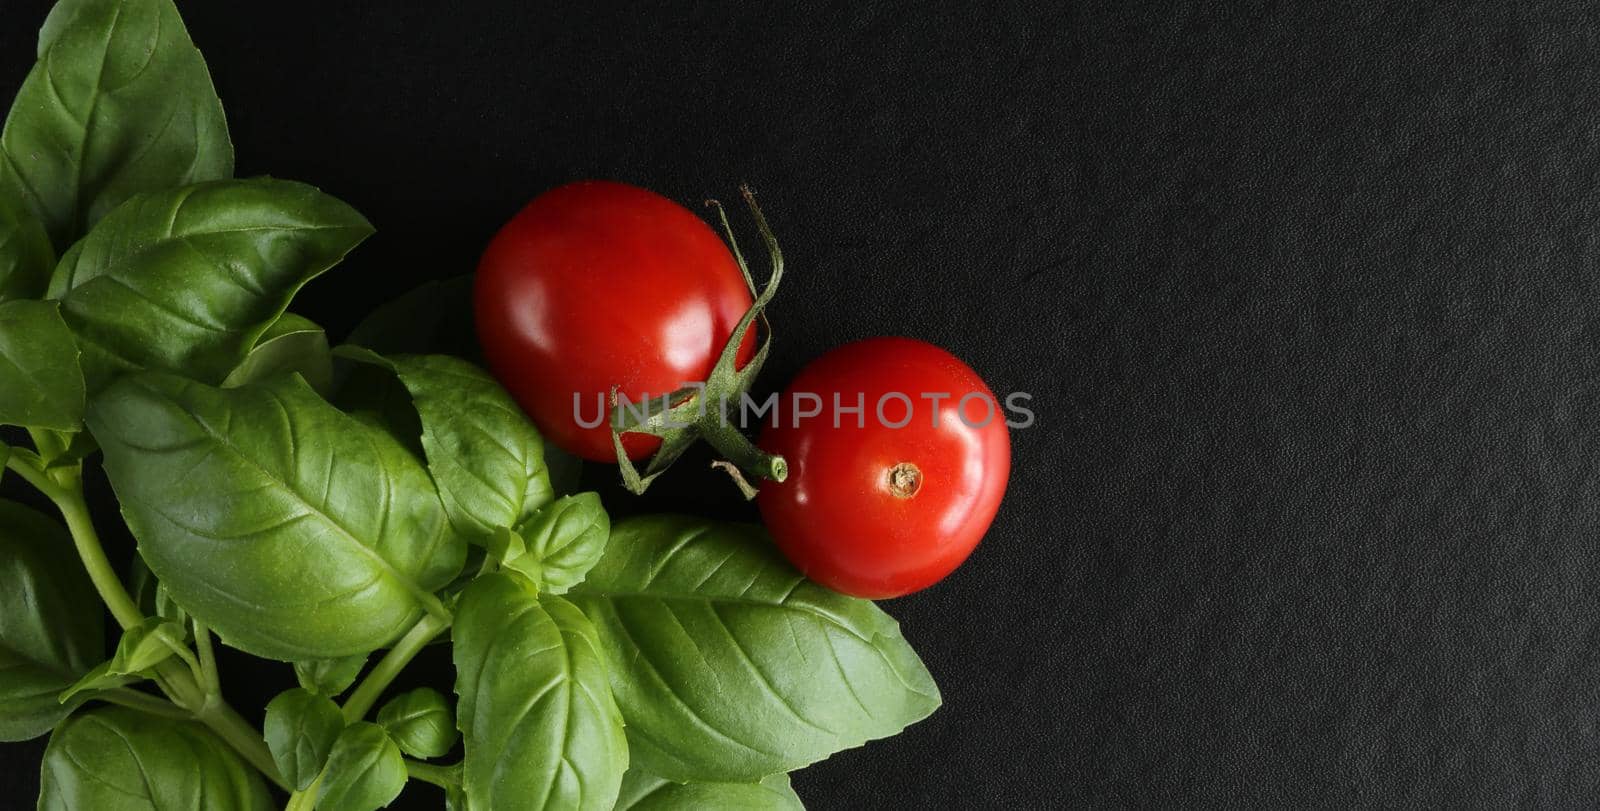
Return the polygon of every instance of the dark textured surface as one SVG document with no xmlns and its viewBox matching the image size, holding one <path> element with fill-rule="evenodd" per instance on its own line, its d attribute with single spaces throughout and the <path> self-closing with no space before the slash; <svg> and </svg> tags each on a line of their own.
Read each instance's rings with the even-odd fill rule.
<svg viewBox="0 0 1600 811">
<path fill-rule="evenodd" d="M 888 604 L 941 683 L 947 706 L 926 723 L 798 774 L 794 784 L 813 808 L 1040 807 L 1068 804 L 1593 804 L 1600 778 L 1600 473 L 1600 182 L 1600 21 L 1589 4 L 1232 4 L 1185 10 L 1168 3 L 988 5 L 981 12 L 873 2 L 784 11 L 766 4 L 693 4 L 648 13 L 618 4 L 277 3 L 183 3 L 231 118 L 241 171 L 310 180 L 366 212 L 380 232 L 347 266 L 309 289 L 299 309 L 342 333 L 370 306 L 423 280 L 467 272 L 493 229 L 540 189 L 585 176 L 628 179 L 690 202 L 749 181 L 760 191 L 793 264 L 773 316 L 779 335 L 769 386 L 840 341 L 890 332 L 926 338 L 961 354 L 999 391 L 1033 391 L 1039 424 L 1016 434 L 1012 489 L 991 534 L 967 567 L 932 591 Z M 0 85 L 20 83 L 44 3 L 8 0 L 0 33 Z M 257 707 L 288 671 L 227 659 L 225 677 L 238 704 Z M 31 797 L 38 746 L 5 746 L 0 803 Z M 689 493 L 703 509 L 743 515 L 716 479 L 688 471 L 652 505 Z"/>
</svg>

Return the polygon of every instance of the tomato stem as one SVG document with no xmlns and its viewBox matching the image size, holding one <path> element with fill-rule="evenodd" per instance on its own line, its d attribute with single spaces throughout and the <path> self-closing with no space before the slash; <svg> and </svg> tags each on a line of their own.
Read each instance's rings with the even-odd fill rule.
<svg viewBox="0 0 1600 811">
<path fill-rule="evenodd" d="M 733 479 L 748 499 L 755 495 L 748 479 L 783 481 L 789 472 L 785 459 L 759 450 L 729 418 L 729 408 L 738 409 L 770 353 L 772 330 L 765 310 L 777 293 L 784 267 L 783 253 L 749 186 L 741 186 L 741 194 L 750 209 L 770 256 L 771 272 L 764 288 L 758 289 L 721 203 L 709 199 L 706 204 L 716 209 L 734 257 L 755 300 L 737 324 L 706 381 L 652 401 L 643 419 L 618 402 L 618 392 L 612 391 L 612 426 L 613 444 L 626 488 L 639 495 L 698 438 L 704 438 L 742 474 Z M 620 437 L 627 433 L 641 433 L 659 437 L 663 442 L 642 473 L 630 461 Z M 739 350 L 758 319 L 762 335 L 758 349 L 743 368 L 737 368 Z"/>
</svg>

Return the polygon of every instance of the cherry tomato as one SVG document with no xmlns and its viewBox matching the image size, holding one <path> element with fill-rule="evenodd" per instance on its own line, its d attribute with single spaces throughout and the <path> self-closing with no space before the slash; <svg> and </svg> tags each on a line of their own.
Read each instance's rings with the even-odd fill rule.
<svg viewBox="0 0 1600 811">
<path fill-rule="evenodd" d="M 763 450 L 786 457 L 790 474 L 783 483 L 763 482 L 757 499 L 763 517 L 782 552 L 807 576 L 840 592 L 873 599 L 895 597 L 925 588 L 947 576 L 969 556 L 992 522 L 1007 486 L 1011 449 L 1003 410 L 981 378 L 960 360 L 936 346 L 906 338 L 876 338 L 840 346 L 806 366 L 781 397 L 776 428 L 768 417 L 759 443 Z"/>
<path fill-rule="evenodd" d="M 538 196 L 499 231 L 480 260 L 475 287 L 476 325 L 490 368 L 551 442 L 590 461 L 616 461 L 608 420 L 596 421 L 613 386 L 633 401 L 669 394 L 689 382 L 703 382 L 753 299 L 740 270 L 722 239 L 693 212 L 658 194 L 614 181 L 584 181 L 560 187 Z M 631 459 L 644 459 L 660 444 L 653 436 L 625 434 L 624 447 Z M 740 347 L 740 365 L 753 354 L 754 330 Z"/>
</svg>

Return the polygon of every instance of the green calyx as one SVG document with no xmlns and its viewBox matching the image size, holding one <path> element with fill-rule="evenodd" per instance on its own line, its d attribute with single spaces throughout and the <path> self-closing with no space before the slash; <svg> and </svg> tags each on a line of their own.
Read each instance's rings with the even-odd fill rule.
<svg viewBox="0 0 1600 811">
<path fill-rule="evenodd" d="M 727 459 L 714 464 L 727 472 L 748 499 L 757 493 L 749 479 L 784 482 L 789 470 L 784 458 L 760 450 L 744 435 L 729 415 L 737 412 L 770 353 L 772 330 L 765 310 L 775 296 L 783 273 L 783 254 L 749 187 L 741 186 L 741 195 L 750 209 L 770 257 L 771 271 L 765 287 L 758 289 L 721 202 L 708 200 L 707 205 L 716 209 L 733 254 L 755 300 L 738 323 L 704 384 L 689 385 L 665 396 L 634 404 L 619 402 L 619 391 L 611 392 L 611 424 L 613 445 L 627 490 L 640 495 L 698 439 L 704 439 Z M 632 432 L 661 438 L 661 444 L 641 473 L 627 456 L 621 437 Z M 758 319 L 762 326 L 759 346 L 744 368 L 736 367 L 739 348 Z"/>
</svg>

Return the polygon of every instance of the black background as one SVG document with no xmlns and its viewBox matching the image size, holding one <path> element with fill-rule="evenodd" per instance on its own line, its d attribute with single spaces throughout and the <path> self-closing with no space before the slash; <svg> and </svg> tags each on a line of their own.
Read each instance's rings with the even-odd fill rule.
<svg viewBox="0 0 1600 811">
<path fill-rule="evenodd" d="M 922 337 L 962 355 L 998 392 L 1031 391 L 1039 423 L 1015 433 L 1011 489 L 989 536 L 968 564 L 935 589 L 887 604 L 940 682 L 947 705 L 925 723 L 797 774 L 795 786 L 813 808 L 1207 804 L 1592 804 L 1600 781 L 1600 470 L 1600 142 L 1600 24 L 1592 4 L 1244 3 L 832 4 L 392 3 L 388 2 L 181 3 L 228 111 L 241 172 L 309 180 L 366 212 L 380 232 L 296 306 L 340 336 L 369 308 L 425 280 L 467 273 L 493 230 L 539 190 L 585 176 L 629 180 L 690 203 L 752 183 L 791 258 L 766 385 L 779 386 L 807 360 L 846 340 L 887 333 Z M 0 87 L 20 84 L 46 3 L 6 0 L 0 31 Z M 645 506 L 748 516 L 721 481 L 686 467 Z M 258 708 L 289 672 L 224 661 L 234 703 Z M 4 747 L 3 802 L 28 803 L 41 744 Z M 448 679 L 446 661 L 431 653 L 416 678 Z"/>
</svg>

